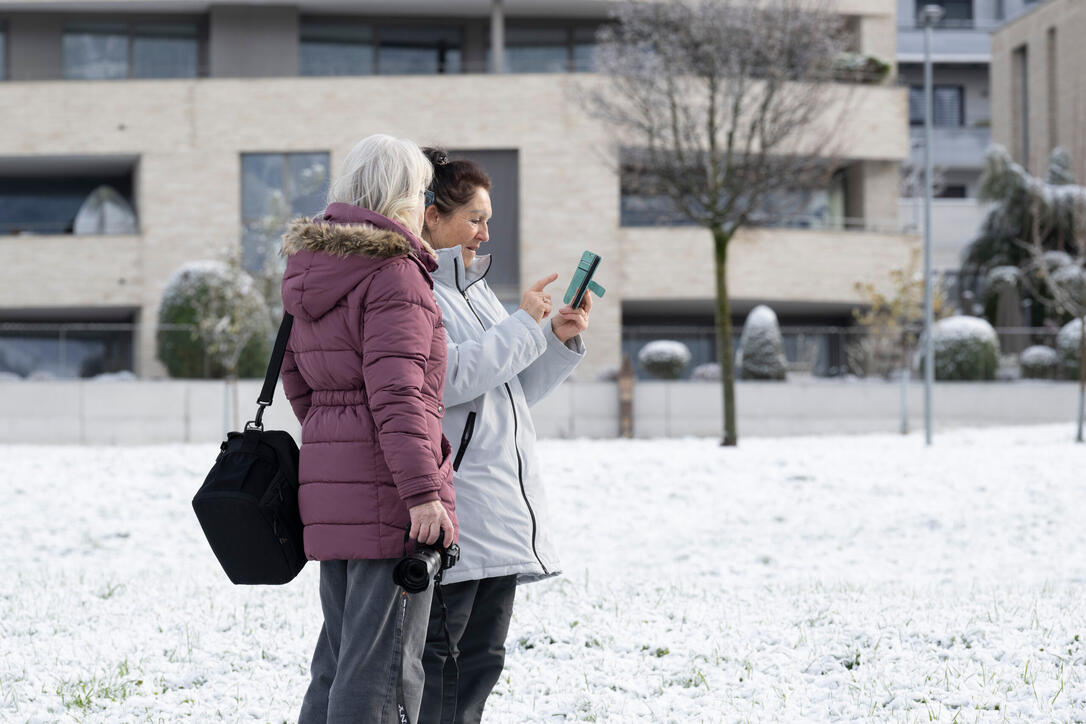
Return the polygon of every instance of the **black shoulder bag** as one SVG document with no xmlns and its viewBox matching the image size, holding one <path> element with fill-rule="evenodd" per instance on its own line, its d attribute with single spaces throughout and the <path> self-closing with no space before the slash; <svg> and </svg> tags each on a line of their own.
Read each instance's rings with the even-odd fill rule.
<svg viewBox="0 0 1086 724">
<path fill-rule="evenodd" d="M 306 562 L 298 504 L 298 448 L 290 434 L 284 431 L 265 431 L 262 422 L 263 410 L 271 405 L 294 317 L 284 313 L 261 392 L 255 419 L 247 423 L 243 432 L 229 432 L 216 461 L 191 503 L 211 548 L 233 584 L 284 584 L 294 579 Z"/>
</svg>

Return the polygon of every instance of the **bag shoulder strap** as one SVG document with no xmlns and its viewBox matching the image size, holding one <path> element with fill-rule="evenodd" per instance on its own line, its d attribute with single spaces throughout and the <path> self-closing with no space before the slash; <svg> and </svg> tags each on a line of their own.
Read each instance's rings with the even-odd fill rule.
<svg viewBox="0 0 1086 724">
<path fill-rule="evenodd" d="M 258 409 L 255 419 L 246 425 L 246 429 L 250 427 L 263 430 L 262 417 L 265 408 L 272 404 L 275 389 L 280 373 L 293 322 L 293 316 L 285 311 L 277 335 L 261 391 L 257 401 Z"/>
</svg>

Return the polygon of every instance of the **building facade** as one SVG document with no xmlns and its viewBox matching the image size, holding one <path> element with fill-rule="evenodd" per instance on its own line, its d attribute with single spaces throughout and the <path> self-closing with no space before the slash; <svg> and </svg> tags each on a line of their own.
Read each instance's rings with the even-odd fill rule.
<svg viewBox="0 0 1086 724">
<path fill-rule="evenodd" d="M 609 2 L 558 0 L 352 2 L 304 0 L 238 5 L 195 2 L 39 0 L 0 3 L 0 284 L 0 370 L 24 376 L 36 370 L 69 377 L 128 368 L 147 378 L 166 374 L 156 355 L 156 317 L 164 286 L 182 264 L 238 251 L 250 270 L 272 262 L 278 233 L 289 216 L 319 211 L 329 176 L 358 139 L 379 131 L 445 147 L 483 162 L 495 179 L 492 240 L 484 249 L 496 257 L 491 283 L 515 307 L 525 286 L 553 271 L 561 275 L 551 290 L 560 295 L 582 251 L 589 249 L 604 257 L 599 279 L 609 292 L 594 309 L 582 379 L 593 379 L 651 337 L 683 338 L 704 362 L 712 358 L 712 246 L 707 232 L 646 216 L 614 170 L 610 134 L 579 109 L 575 90 L 592 81 L 592 38 L 610 9 Z M 805 214 L 771 228 L 744 229 L 732 244 L 729 279 L 737 323 L 758 303 L 771 304 L 785 325 L 845 325 L 857 302 L 856 281 L 886 281 L 890 270 L 903 267 L 917 239 L 897 224 L 900 165 L 908 156 L 907 92 L 889 80 L 849 87 L 848 156 L 830 187 L 812 194 Z M 895 0 L 837 0 L 854 29 L 857 52 L 895 58 Z"/>
<path fill-rule="evenodd" d="M 923 29 L 918 20 L 919 11 L 926 5 L 941 5 L 945 16 L 933 30 L 932 49 L 933 75 L 933 165 L 936 184 L 932 212 L 933 264 L 937 270 L 954 274 L 960 267 L 961 253 L 975 236 L 985 211 L 978 199 L 980 178 L 988 145 L 992 142 L 991 98 L 996 88 L 989 75 L 992 63 L 992 33 L 1005 22 L 1035 5 L 1037 0 L 898 0 L 899 28 L 897 62 L 899 75 L 909 94 L 910 158 L 903 166 L 901 218 L 905 228 L 922 229 L 924 116 L 923 75 Z"/>
<path fill-rule="evenodd" d="M 1054 148 L 1062 146 L 1071 152 L 1074 173 L 1079 183 L 1086 183 L 1086 93 L 1079 73 L 1086 59 L 1086 46 L 1080 41 L 1086 31 L 1086 6 L 1073 0 L 1048 0 L 1000 29 L 992 38 L 992 118 L 993 139 L 1007 148 L 1014 159 L 1034 175 L 1043 176 L 1047 170 L 1049 155 Z"/>
</svg>

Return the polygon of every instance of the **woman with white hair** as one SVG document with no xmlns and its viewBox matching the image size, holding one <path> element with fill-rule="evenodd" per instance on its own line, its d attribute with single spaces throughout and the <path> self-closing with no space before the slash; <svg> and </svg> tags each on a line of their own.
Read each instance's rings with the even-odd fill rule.
<svg viewBox="0 0 1086 724">
<path fill-rule="evenodd" d="M 283 307 L 295 317 L 282 369 L 284 390 L 303 428 L 299 467 L 299 501 L 307 559 L 320 561 L 320 596 L 324 620 L 311 665 L 312 679 L 302 705 L 299 724 L 343 722 L 391 723 L 418 719 L 424 679 L 421 661 L 433 588 L 410 595 L 393 582 L 393 564 L 407 552 L 407 540 L 449 546 L 457 535 L 450 447 L 441 430 L 443 388 L 446 368 L 446 339 L 430 275 L 437 267 L 434 250 L 419 238 L 432 167 L 415 143 L 378 134 L 364 139 L 346 156 L 341 173 L 331 184 L 327 209 L 319 218 L 295 220 L 282 242 L 288 260 L 282 284 Z"/>
</svg>

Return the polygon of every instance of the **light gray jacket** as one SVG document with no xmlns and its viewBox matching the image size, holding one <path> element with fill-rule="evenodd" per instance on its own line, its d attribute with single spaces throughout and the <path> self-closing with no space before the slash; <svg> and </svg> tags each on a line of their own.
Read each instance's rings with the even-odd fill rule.
<svg viewBox="0 0 1086 724">
<path fill-rule="evenodd" d="M 529 408 L 552 392 L 568 376 L 584 356 L 585 349 L 579 335 L 564 344 L 554 335 L 549 320 L 540 325 L 523 309 L 509 315 L 484 279 L 491 262 L 490 256 L 477 256 L 470 268 L 465 268 L 459 246 L 438 250 L 438 270 L 433 273 L 435 295 L 442 312 L 448 343 L 447 373 L 445 378 L 443 431 L 453 447 L 456 509 L 460 524 L 461 561 L 444 574 L 445 584 L 516 574 L 520 584 L 560 573 L 559 562 L 549 527 L 541 472 L 535 453 L 536 434 Z"/>
</svg>

